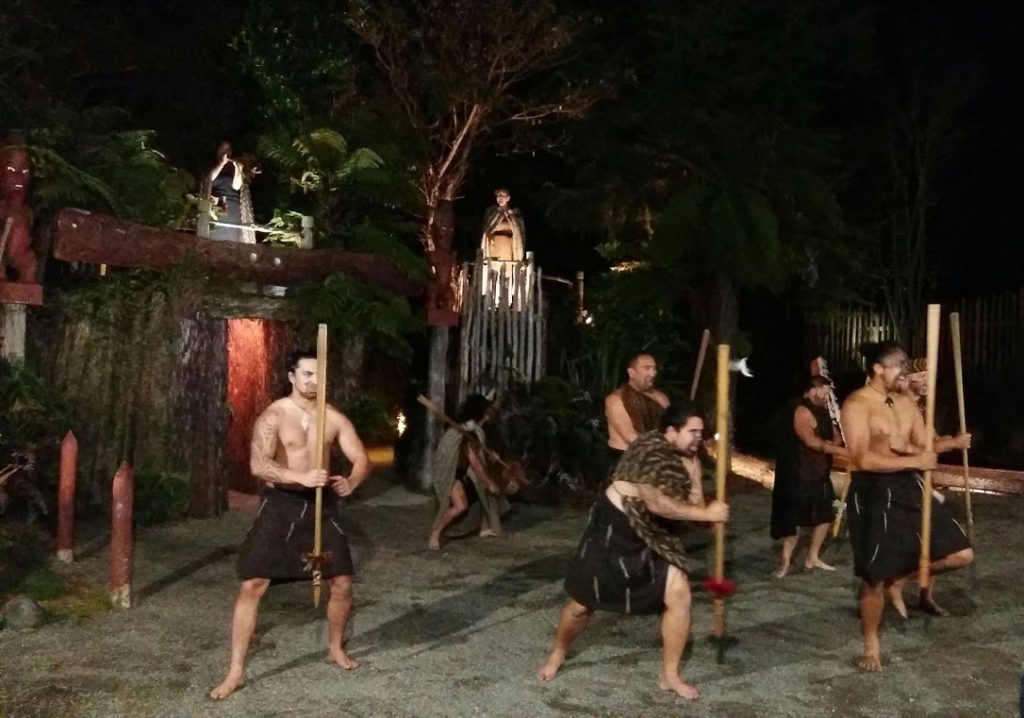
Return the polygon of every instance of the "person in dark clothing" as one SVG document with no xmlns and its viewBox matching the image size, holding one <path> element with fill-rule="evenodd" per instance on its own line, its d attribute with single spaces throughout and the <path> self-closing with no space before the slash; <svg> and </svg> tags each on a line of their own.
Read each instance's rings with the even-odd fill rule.
<svg viewBox="0 0 1024 718">
<path fill-rule="evenodd" d="M 782 541 L 781 559 L 774 575 L 780 578 L 787 574 L 798 538 L 798 527 L 812 527 L 809 550 L 804 565 L 809 569 L 835 570 L 820 559 L 820 551 L 835 514 L 835 495 L 830 476 L 833 455 L 847 455 L 827 409 L 827 400 L 832 387 L 830 380 L 820 376 L 812 376 L 800 401 L 793 407 L 790 424 L 785 431 L 779 448 L 773 487 L 770 532 L 773 539 Z"/>
<path fill-rule="evenodd" d="M 687 402 L 671 405 L 662 416 L 659 430 L 643 433 L 629 444 L 610 481 L 593 506 L 588 525 L 568 568 L 565 587 L 570 597 L 561 614 L 553 646 L 537 677 L 546 682 L 554 679 L 565 660 L 566 652 L 596 609 L 634 615 L 660 613 L 663 648 L 659 687 L 689 700 L 698 697 L 697 689 L 683 681 L 679 669 L 690 626 L 690 594 L 685 553 L 681 542 L 667 524 L 678 521 L 724 522 L 728 519 L 729 505 L 715 500 L 706 505 L 690 504 L 692 476 L 682 459 L 695 457 L 703 438 L 703 419 L 695 406 Z"/>
</svg>

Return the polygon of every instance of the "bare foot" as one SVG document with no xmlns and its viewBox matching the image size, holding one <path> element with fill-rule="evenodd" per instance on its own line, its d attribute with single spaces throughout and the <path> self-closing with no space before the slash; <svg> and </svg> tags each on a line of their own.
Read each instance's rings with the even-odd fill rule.
<svg viewBox="0 0 1024 718">
<path fill-rule="evenodd" d="M 428 539 L 428 549 L 436 551 L 440 550 L 441 546 L 440 541 L 440 537 L 432 534 Z"/>
<path fill-rule="evenodd" d="M 858 659 L 858 667 L 867 672 L 882 672 L 882 665 L 880 657 L 880 645 L 877 636 L 873 638 L 865 638 L 864 654 Z"/>
<path fill-rule="evenodd" d="M 222 700 L 228 697 L 245 684 L 244 670 L 230 670 L 223 682 L 211 690 L 209 694 L 210 698 L 214 700 Z"/>
<path fill-rule="evenodd" d="M 774 571 L 772 575 L 777 578 L 783 578 L 788 573 L 790 566 L 789 564 L 782 564 Z"/>
<path fill-rule="evenodd" d="M 497 537 L 497 535 L 492 529 L 486 529 L 479 532 L 479 537 L 484 538 Z"/>
<path fill-rule="evenodd" d="M 882 664 L 879 656 L 866 654 L 858 659 L 858 667 L 867 672 L 882 672 Z"/>
<path fill-rule="evenodd" d="M 564 663 L 565 657 L 564 653 L 556 650 L 551 652 L 545 663 L 538 671 L 537 678 L 543 682 L 548 682 L 554 679 Z"/>
<path fill-rule="evenodd" d="M 930 589 L 922 589 L 920 593 L 919 602 L 919 608 L 923 611 L 937 617 L 948 617 L 950 612 L 937 604 L 934 600 Z"/>
<path fill-rule="evenodd" d="M 348 656 L 346 652 L 341 648 L 332 648 L 330 651 L 330 660 L 346 671 L 355 669 L 359 666 L 358 662 Z"/>
<path fill-rule="evenodd" d="M 835 567 L 826 563 L 819 558 L 809 559 L 804 563 L 805 569 L 819 569 L 827 571 L 834 571 Z"/>
<path fill-rule="evenodd" d="M 696 699 L 699 695 L 698 689 L 686 683 L 678 676 L 672 676 L 667 678 L 663 675 L 659 681 L 659 687 L 665 691 L 672 691 L 681 697 L 688 700 Z"/>
<path fill-rule="evenodd" d="M 896 611 L 903 619 L 907 619 L 908 617 L 907 609 L 902 594 L 902 584 L 894 584 L 888 587 L 887 592 L 893 607 Z"/>
</svg>

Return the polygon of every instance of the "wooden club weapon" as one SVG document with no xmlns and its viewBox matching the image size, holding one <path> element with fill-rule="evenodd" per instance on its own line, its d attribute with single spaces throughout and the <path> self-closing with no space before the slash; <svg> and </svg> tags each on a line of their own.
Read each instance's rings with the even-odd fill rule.
<svg viewBox="0 0 1024 718">
<path fill-rule="evenodd" d="M 434 402 L 424 395 L 420 394 L 416 400 L 427 409 L 432 414 L 448 426 L 455 429 L 466 436 L 470 436 L 476 439 L 476 435 L 452 419 Z M 506 469 L 510 468 L 495 451 L 485 446 L 484 451 L 487 457 Z"/>
</svg>

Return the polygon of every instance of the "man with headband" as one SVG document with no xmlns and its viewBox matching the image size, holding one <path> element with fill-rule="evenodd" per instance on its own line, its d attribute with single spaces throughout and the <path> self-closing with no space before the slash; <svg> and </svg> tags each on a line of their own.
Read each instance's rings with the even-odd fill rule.
<svg viewBox="0 0 1024 718">
<path fill-rule="evenodd" d="M 882 670 L 879 630 L 884 606 L 885 587 L 917 573 L 921 548 L 922 482 L 917 472 L 934 469 L 937 455 L 922 449 L 926 442 L 924 421 L 915 404 L 898 390 L 907 367 L 907 355 L 898 344 L 887 342 L 863 347 L 869 373 L 866 385 L 851 394 L 843 404 L 841 420 L 851 460 L 851 480 L 847 501 L 850 538 L 853 550 L 855 574 L 862 579 L 860 590 L 860 610 L 864 651 L 857 664 L 864 670 L 875 673 Z M 973 561 L 974 554 L 965 533 L 942 504 L 933 501 L 930 549 L 932 574 L 964 567 Z"/>
<path fill-rule="evenodd" d="M 927 358 L 919 357 L 909 361 L 906 373 L 898 385 L 899 391 L 911 399 L 924 416 L 927 391 Z M 934 589 L 935 577 L 931 576 L 929 586 L 920 588 L 918 608 L 934 616 L 945 617 L 949 615 L 948 611 L 934 601 Z M 971 448 L 971 434 L 963 433 L 956 436 L 936 436 L 934 442 L 935 452 L 939 454 L 958 449 Z M 898 580 L 888 587 L 888 595 L 896 611 L 904 618 L 908 617 L 906 606 L 903 599 L 903 586 L 906 580 Z"/>
</svg>

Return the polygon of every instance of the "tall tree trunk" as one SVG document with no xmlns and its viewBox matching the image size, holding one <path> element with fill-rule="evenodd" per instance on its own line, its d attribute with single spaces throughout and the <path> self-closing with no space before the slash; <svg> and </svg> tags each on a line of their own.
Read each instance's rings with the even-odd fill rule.
<svg viewBox="0 0 1024 718">
<path fill-rule="evenodd" d="M 429 398 L 439 406 L 445 408 L 446 382 L 448 370 L 448 352 L 450 331 L 448 327 L 431 327 L 430 336 L 428 390 Z M 440 422 L 428 413 L 426 417 L 422 460 L 420 466 L 419 484 L 422 489 L 429 489 L 432 484 L 432 457 L 433 449 L 441 432 Z"/>
</svg>

